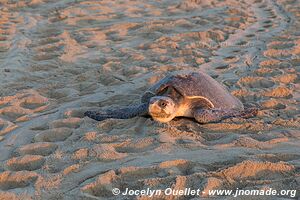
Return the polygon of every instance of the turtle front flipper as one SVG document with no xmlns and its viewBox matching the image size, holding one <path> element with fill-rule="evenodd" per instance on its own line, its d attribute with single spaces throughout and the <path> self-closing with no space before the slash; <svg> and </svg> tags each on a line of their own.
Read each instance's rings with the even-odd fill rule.
<svg viewBox="0 0 300 200">
<path fill-rule="evenodd" d="M 207 123 L 214 122 L 218 122 L 225 119 L 233 117 L 236 117 L 249 118 L 257 115 L 258 111 L 258 109 L 256 108 L 247 108 L 243 110 L 227 109 L 218 109 L 214 108 L 212 109 L 198 109 L 194 111 L 194 116 L 195 120 L 202 124 Z"/>
<path fill-rule="evenodd" d="M 146 115 L 148 112 L 148 104 L 146 103 L 142 104 L 133 106 L 129 106 L 124 108 L 116 109 L 112 109 L 93 111 L 86 111 L 84 114 L 84 116 L 86 116 L 98 121 L 102 121 L 106 119 L 112 118 L 119 119 L 127 119 L 132 118 L 138 116 Z"/>
</svg>

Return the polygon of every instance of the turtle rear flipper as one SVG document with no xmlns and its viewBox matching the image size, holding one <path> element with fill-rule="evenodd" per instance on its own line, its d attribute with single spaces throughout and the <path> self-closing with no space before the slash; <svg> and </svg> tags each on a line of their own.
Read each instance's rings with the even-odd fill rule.
<svg viewBox="0 0 300 200">
<path fill-rule="evenodd" d="M 253 117 L 257 115 L 259 109 L 257 108 L 247 108 L 243 110 L 227 109 L 220 109 L 215 108 L 211 109 L 198 109 L 195 111 L 194 112 L 194 117 L 199 123 L 203 123 L 218 122 L 225 119 L 229 118 L 236 117 L 248 118 Z"/>
<path fill-rule="evenodd" d="M 112 109 L 93 111 L 86 111 L 83 115 L 98 121 L 102 121 L 106 119 L 112 118 L 119 119 L 127 119 L 132 118 L 138 116 L 146 115 L 148 112 L 148 104 L 147 103 L 141 104 L 133 106 L 129 106 L 124 108 L 116 109 Z"/>
</svg>

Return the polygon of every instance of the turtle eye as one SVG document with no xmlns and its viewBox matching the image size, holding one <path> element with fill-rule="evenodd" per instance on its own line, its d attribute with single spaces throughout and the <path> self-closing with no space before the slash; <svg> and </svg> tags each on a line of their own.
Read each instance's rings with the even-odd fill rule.
<svg viewBox="0 0 300 200">
<path fill-rule="evenodd" d="M 164 101 L 161 101 L 159 104 L 160 107 L 165 108 L 167 105 L 168 104 Z"/>
</svg>

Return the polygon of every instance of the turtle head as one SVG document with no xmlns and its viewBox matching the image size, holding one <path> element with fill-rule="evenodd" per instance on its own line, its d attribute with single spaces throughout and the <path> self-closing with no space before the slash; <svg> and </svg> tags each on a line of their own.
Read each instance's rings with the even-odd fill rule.
<svg viewBox="0 0 300 200">
<path fill-rule="evenodd" d="M 149 113 L 154 120 L 161 122 L 168 122 L 172 120 L 176 115 L 177 109 L 177 105 L 176 103 L 172 98 L 164 96 L 155 96 L 150 99 L 149 108 L 148 108 Z"/>
</svg>

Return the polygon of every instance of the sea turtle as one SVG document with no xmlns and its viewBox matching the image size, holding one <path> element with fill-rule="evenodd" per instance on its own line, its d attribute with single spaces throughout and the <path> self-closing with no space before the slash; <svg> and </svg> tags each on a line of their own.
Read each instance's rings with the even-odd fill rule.
<svg viewBox="0 0 300 200">
<path fill-rule="evenodd" d="M 251 117 L 257 114 L 258 109 L 254 108 L 245 109 L 241 101 L 232 95 L 226 88 L 211 77 L 203 72 L 199 71 L 182 71 L 168 75 L 159 81 L 147 90 L 141 98 L 141 104 L 118 109 L 103 110 L 97 111 L 86 111 L 84 115 L 96 120 L 101 121 L 109 118 L 128 119 L 136 116 L 149 115 L 155 120 L 161 122 L 168 122 L 177 117 L 181 116 L 183 117 L 194 118 L 197 122 L 202 123 L 217 122 L 224 119 L 232 117 Z"/>
</svg>

